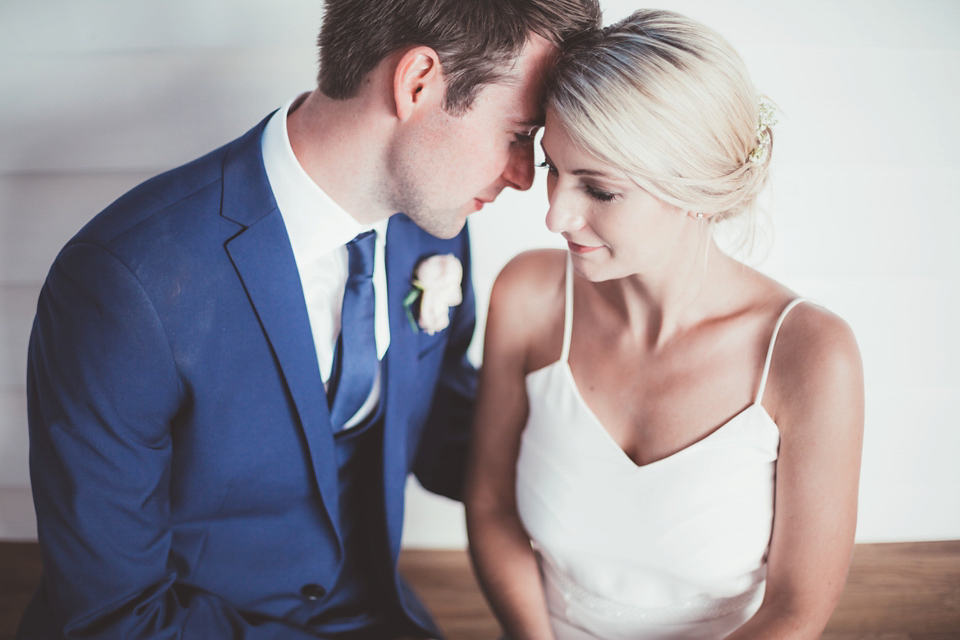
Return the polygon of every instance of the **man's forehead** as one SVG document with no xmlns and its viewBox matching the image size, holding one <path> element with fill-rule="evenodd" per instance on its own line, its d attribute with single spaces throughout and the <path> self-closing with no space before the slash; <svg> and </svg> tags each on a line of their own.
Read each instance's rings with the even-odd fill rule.
<svg viewBox="0 0 960 640">
<path fill-rule="evenodd" d="M 542 83 L 555 63 L 561 49 L 556 45 L 539 36 L 534 35 L 517 55 L 503 65 L 498 71 L 499 78 L 497 82 L 501 84 L 518 86 L 530 83 Z"/>
<path fill-rule="evenodd" d="M 544 81 L 535 79 L 530 82 L 524 82 L 514 76 L 509 83 L 503 79 L 499 79 L 482 87 L 474 106 L 486 105 L 481 109 L 491 114 L 495 111 L 502 122 L 506 122 L 512 127 L 520 130 L 543 126 L 545 122 L 545 114 L 542 102 Z"/>
<path fill-rule="evenodd" d="M 508 90 L 514 97 L 510 118 L 517 126 L 523 126 L 532 127 L 545 125 L 545 111 L 543 101 L 543 97 L 546 87 L 545 78 L 539 75 L 530 77 L 524 78 L 514 78 L 512 84 L 508 85 Z"/>
</svg>

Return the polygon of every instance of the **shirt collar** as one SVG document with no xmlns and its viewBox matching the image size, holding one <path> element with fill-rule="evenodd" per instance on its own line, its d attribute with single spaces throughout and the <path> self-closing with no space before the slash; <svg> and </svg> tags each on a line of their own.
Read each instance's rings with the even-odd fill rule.
<svg viewBox="0 0 960 640">
<path fill-rule="evenodd" d="M 305 93 L 294 97 L 274 113 L 265 127 L 261 143 L 264 164 L 268 180 L 286 228 L 297 264 L 308 262 L 344 245 L 361 232 L 372 229 L 377 230 L 382 237 L 387 225 L 386 220 L 370 225 L 363 225 L 356 220 L 323 191 L 301 166 L 292 149 L 286 124 L 288 113 L 306 97 Z"/>
</svg>

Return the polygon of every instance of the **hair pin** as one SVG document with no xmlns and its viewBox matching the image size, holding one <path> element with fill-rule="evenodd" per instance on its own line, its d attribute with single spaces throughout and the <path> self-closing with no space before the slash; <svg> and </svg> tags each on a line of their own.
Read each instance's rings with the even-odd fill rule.
<svg viewBox="0 0 960 640">
<path fill-rule="evenodd" d="M 757 145 L 750 153 L 748 159 L 751 163 L 759 164 L 763 163 L 768 155 L 771 139 L 771 128 L 779 122 L 777 114 L 777 110 L 773 103 L 762 96 L 759 100 L 759 110 L 757 130 Z"/>
</svg>

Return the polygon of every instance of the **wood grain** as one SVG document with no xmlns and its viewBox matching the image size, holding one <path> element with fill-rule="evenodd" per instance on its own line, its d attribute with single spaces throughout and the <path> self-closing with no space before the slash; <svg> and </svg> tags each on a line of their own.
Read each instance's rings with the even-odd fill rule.
<svg viewBox="0 0 960 640">
<path fill-rule="evenodd" d="M 38 543 L 22 543 L 0 542 L 0 640 L 12 640 L 23 612 L 37 587 L 41 571 L 41 559 Z"/>
<path fill-rule="evenodd" d="M 823 637 L 828 640 L 865 640 L 869 638 L 888 640 L 903 638 L 930 640 L 945 638 L 960 638 L 960 541 L 856 545 L 847 582 L 840 603 Z"/>
</svg>

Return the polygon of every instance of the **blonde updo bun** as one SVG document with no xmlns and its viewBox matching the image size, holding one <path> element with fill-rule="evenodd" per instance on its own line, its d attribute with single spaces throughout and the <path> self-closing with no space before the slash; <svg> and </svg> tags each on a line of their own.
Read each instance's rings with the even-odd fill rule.
<svg viewBox="0 0 960 640">
<path fill-rule="evenodd" d="M 767 181 L 772 149 L 772 134 L 766 125 L 761 126 L 760 96 L 749 78 L 744 63 L 729 43 L 716 32 L 682 15 L 662 10 L 640 10 L 623 20 L 587 36 L 570 46 L 558 61 L 545 99 L 547 110 L 574 141 L 603 162 L 618 167 L 649 193 L 672 205 L 716 219 L 736 217 L 750 210 Z"/>
</svg>

